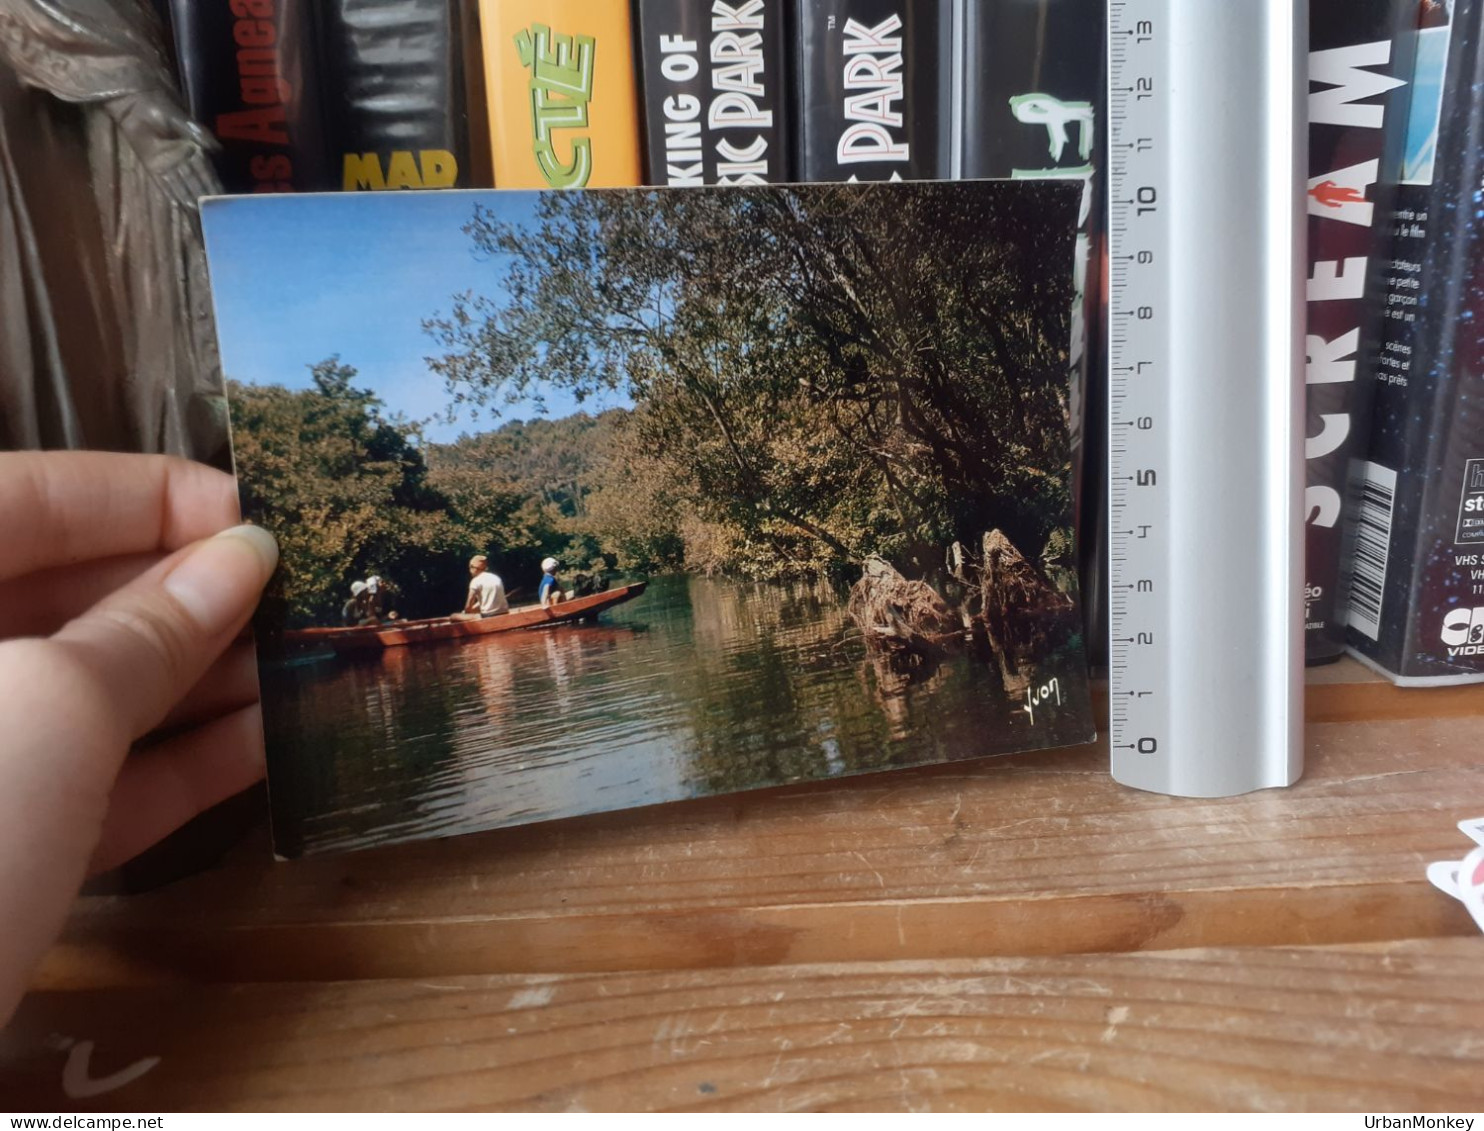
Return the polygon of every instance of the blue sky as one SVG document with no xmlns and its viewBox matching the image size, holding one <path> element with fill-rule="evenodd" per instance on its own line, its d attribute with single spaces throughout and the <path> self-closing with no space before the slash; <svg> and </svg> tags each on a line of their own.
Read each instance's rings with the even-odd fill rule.
<svg viewBox="0 0 1484 1131">
<path fill-rule="evenodd" d="M 534 192 L 446 191 L 263 196 L 209 202 L 203 212 L 224 371 L 229 377 L 247 383 L 309 388 L 308 366 L 333 354 L 358 370 L 357 386 L 373 390 L 392 411 L 420 421 L 443 413 L 449 405 L 442 379 L 428 371 L 424 358 L 437 352 L 437 345 L 421 328 L 422 319 L 449 311 L 451 295 L 469 288 L 493 298 L 502 287 L 500 262 L 476 257 L 469 237 L 461 231 L 479 201 L 497 208 L 509 221 L 531 222 L 538 194 Z M 546 394 L 546 415 L 556 417 L 628 403 L 618 395 L 577 405 L 570 394 L 554 389 Z M 441 441 L 499 426 L 486 409 L 476 422 L 466 412 L 452 424 L 430 423 L 426 435 Z M 532 407 L 502 408 L 501 420 L 537 415 Z"/>
</svg>

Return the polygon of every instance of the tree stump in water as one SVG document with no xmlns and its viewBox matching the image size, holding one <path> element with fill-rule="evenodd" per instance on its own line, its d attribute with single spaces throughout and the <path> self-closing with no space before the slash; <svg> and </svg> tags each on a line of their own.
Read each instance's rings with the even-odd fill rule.
<svg viewBox="0 0 1484 1131">
<path fill-rule="evenodd" d="M 1030 685 L 1036 662 L 1065 642 L 1067 618 L 1074 608 L 1072 599 L 1048 582 L 999 530 L 985 534 L 980 568 L 982 593 L 981 616 L 1007 692 L 1018 694 Z"/>
<path fill-rule="evenodd" d="M 907 579 L 883 559 L 872 557 L 864 561 L 862 577 L 851 588 L 847 611 L 864 633 L 869 644 L 887 652 L 898 670 L 909 670 L 927 662 L 936 663 L 949 649 L 962 641 L 963 631 L 960 619 L 927 582 Z"/>
</svg>

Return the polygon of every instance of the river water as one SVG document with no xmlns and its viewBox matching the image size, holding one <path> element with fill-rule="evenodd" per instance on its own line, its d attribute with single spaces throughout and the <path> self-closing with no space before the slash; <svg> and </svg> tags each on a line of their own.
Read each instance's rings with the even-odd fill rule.
<svg viewBox="0 0 1484 1131">
<path fill-rule="evenodd" d="M 276 850 L 287 856 L 457 833 L 818 778 L 1082 741 L 1090 729 L 1085 687 L 1069 663 L 1059 674 L 1063 704 L 1038 707 L 1034 717 L 1006 695 L 992 667 L 963 657 L 950 660 L 924 681 L 905 687 L 872 664 L 844 609 L 844 594 L 824 584 L 768 585 L 671 575 L 653 580 L 643 596 L 603 614 L 600 622 L 389 650 L 376 659 L 327 661 L 263 674 Z"/>
</svg>

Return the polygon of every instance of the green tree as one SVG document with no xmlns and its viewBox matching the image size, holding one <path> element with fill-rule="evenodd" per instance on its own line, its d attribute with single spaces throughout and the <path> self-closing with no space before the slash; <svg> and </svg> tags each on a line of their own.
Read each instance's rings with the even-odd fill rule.
<svg viewBox="0 0 1484 1131">
<path fill-rule="evenodd" d="M 291 623 L 336 623 L 351 581 L 374 573 L 393 579 L 409 598 L 412 613 L 458 605 L 458 592 L 434 602 L 429 592 L 459 579 L 458 552 L 449 548 L 455 525 L 446 500 L 430 483 L 415 428 L 383 417 L 381 403 L 371 392 L 353 386 L 356 370 L 333 357 L 311 366 L 312 389 L 299 391 L 231 383 L 234 448 L 244 515 L 271 528 L 279 540 L 284 564 L 271 594 Z"/>
<path fill-rule="evenodd" d="M 492 549 L 512 578 L 535 580 L 539 575 L 539 562 L 550 555 L 576 566 L 586 566 L 601 550 L 601 539 L 587 518 L 589 502 L 616 435 L 629 415 L 625 410 L 613 410 L 594 416 L 582 412 L 558 419 L 513 420 L 492 431 L 426 447 L 431 483 L 447 498 L 458 520 L 476 542 Z"/>
<path fill-rule="evenodd" d="M 635 400 L 634 447 L 667 477 L 679 527 L 694 520 L 731 532 L 725 539 L 755 565 L 754 553 L 809 570 L 881 553 L 919 575 L 940 561 L 943 544 L 999 527 L 1035 557 L 1053 530 L 1068 523 L 1067 337 L 1072 297 L 1070 270 L 1046 269 L 1044 260 L 1071 262 L 1076 190 L 1052 185 L 1037 193 L 959 193 L 947 187 L 912 185 L 909 191 L 862 194 L 832 185 L 762 193 L 720 189 L 680 193 L 550 194 L 540 200 L 535 228 L 507 223 L 479 204 L 467 230 L 476 248 L 498 265 L 505 286 L 497 295 L 456 295 L 450 314 L 424 324 L 443 352 L 428 361 L 456 399 L 502 408 L 556 384 L 581 397 L 620 388 Z"/>
</svg>

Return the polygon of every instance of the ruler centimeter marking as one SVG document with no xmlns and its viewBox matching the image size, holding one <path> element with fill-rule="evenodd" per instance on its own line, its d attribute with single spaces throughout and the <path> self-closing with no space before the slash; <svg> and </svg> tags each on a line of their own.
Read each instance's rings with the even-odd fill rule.
<svg viewBox="0 0 1484 1131">
<path fill-rule="evenodd" d="M 1108 75 L 1109 139 L 1109 730 L 1113 776 L 1123 783 L 1157 792 L 1209 797 L 1292 783 L 1302 766 L 1302 482 L 1305 118 L 1306 6 L 1289 0 L 1109 0 Z"/>
</svg>

